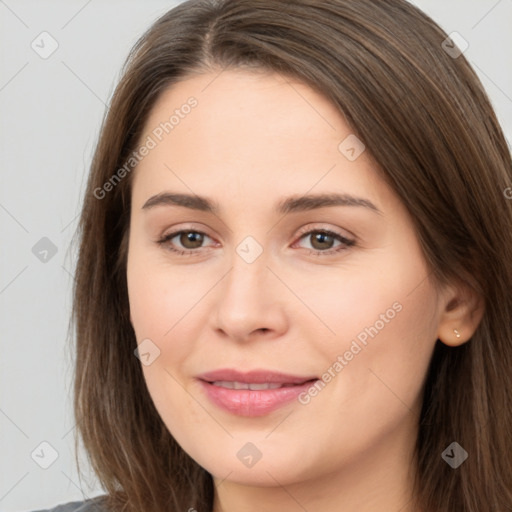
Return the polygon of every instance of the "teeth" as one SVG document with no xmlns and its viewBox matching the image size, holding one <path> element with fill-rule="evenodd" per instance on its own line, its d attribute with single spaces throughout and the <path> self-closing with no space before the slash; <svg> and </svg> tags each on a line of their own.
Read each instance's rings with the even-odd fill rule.
<svg viewBox="0 0 512 512">
<path fill-rule="evenodd" d="M 285 386 L 284 384 L 274 383 L 245 383 L 233 381 L 216 381 L 212 383 L 213 385 L 229 389 L 242 390 L 260 390 L 275 389 L 280 388 Z"/>
<path fill-rule="evenodd" d="M 254 390 L 255 390 L 276 389 L 282 387 L 283 387 L 283 385 L 278 383 L 260 383 L 258 384 L 254 383 L 250 383 L 252 384 L 249 384 L 249 389 Z"/>
</svg>

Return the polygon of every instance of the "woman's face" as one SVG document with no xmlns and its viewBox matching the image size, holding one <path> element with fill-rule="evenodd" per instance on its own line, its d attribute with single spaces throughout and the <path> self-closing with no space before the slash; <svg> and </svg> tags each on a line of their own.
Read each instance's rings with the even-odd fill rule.
<svg viewBox="0 0 512 512">
<path fill-rule="evenodd" d="M 337 110 L 324 98 L 305 85 L 272 74 L 226 71 L 189 78 L 166 90 L 152 111 L 140 142 L 148 148 L 134 173 L 127 273 L 131 318 L 140 350 L 142 370 L 154 404 L 172 435 L 186 452 L 217 479 L 257 485 L 286 485 L 349 469 L 355 477 L 385 454 L 388 472 L 408 470 L 403 464 L 415 441 L 423 381 L 437 336 L 442 306 L 430 280 L 410 218 L 399 200 L 378 176 L 371 159 Z"/>
</svg>

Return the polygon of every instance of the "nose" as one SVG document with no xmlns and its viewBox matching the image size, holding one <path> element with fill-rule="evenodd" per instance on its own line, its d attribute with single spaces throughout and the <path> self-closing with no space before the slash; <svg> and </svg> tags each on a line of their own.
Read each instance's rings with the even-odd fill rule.
<svg viewBox="0 0 512 512">
<path fill-rule="evenodd" d="M 223 336 L 238 342 L 246 342 L 263 336 L 267 339 L 275 338 L 281 336 L 288 327 L 287 315 L 285 311 L 285 305 L 287 297 L 285 286 L 267 266 L 267 259 L 264 252 L 254 262 L 248 263 L 236 253 L 233 256 L 231 269 L 218 285 L 214 305 L 214 329 Z"/>
</svg>

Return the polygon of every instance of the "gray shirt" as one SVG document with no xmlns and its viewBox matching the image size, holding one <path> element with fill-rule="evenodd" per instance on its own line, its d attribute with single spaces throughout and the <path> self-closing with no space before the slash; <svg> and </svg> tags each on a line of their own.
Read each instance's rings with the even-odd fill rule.
<svg viewBox="0 0 512 512">
<path fill-rule="evenodd" d="M 34 511 L 35 512 L 107 512 L 105 508 L 100 505 L 97 501 L 100 497 L 96 497 L 96 498 L 83 501 L 75 501 L 62 504 L 50 509 Z"/>
</svg>

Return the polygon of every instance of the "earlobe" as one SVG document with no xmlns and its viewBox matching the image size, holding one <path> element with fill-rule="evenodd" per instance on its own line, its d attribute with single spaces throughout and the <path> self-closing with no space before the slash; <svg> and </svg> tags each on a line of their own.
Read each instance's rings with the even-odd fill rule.
<svg viewBox="0 0 512 512">
<path fill-rule="evenodd" d="M 485 310 L 483 298 L 473 289 L 466 284 L 455 289 L 453 287 L 444 304 L 444 308 L 441 314 L 438 331 L 438 339 L 446 345 L 451 346 L 459 346 L 469 341 L 474 334 L 482 319 Z"/>
<path fill-rule="evenodd" d="M 440 335 L 438 337 L 440 341 L 449 346 L 457 346 L 461 345 L 470 339 L 470 336 L 465 336 L 457 329 L 453 329 L 451 333 Z"/>
</svg>

